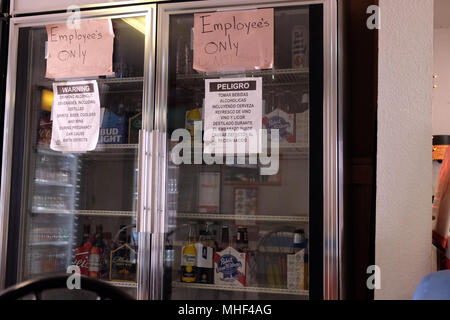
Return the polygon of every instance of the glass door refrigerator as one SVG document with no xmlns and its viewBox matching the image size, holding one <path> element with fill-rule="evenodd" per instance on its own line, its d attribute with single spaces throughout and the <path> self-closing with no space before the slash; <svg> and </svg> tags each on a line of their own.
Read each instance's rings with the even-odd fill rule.
<svg viewBox="0 0 450 320">
<path fill-rule="evenodd" d="M 2 175 L 1 212 L 2 224 L 1 286 L 6 287 L 29 279 L 63 273 L 72 265 L 79 266 L 81 274 L 103 280 L 122 288 L 134 297 L 148 299 L 149 283 L 148 277 L 150 236 L 140 229 L 140 214 L 144 187 L 143 132 L 152 127 L 154 34 L 156 9 L 154 5 L 139 5 L 117 8 L 81 11 L 81 22 L 106 19 L 110 21 L 114 35 L 112 75 L 83 78 L 52 79 L 46 78 L 47 37 L 46 24 L 66 23 L 74 12 L 27 16 L 11 19 Z M 98 86 L 102 117 L 97 147 L 92 152 L 66 153 L 52 150 L 49 145 L 52 134 L 53 82 L 94 79 Z"/>
<path fill-rule="evenodd" d="M 87 274 L 121 287 L 139 299 L 339 299 L 340 247 L 339 208 L 342 204 L 338 136 L 337 83 L 337 0 L 297 1 L 212 0 L 123 6 L 106 9 L 93 9 L 94 5 L 89 5 L 81 11 L 81 20 L 110 19 L 114 30 L 113 76 L 95 77 L 100 93 L 100 103 L 104 113 L 98 147 L 93 151 L 81 153 L 64 153 L 51 150 L 48 140 L 51 136 L 52 84 L 59 81 L 45 78 L 46 58 L 47 24 L 64 23 L 71 13 L 39 14 L 12 18 L 10 27 L 3 154 L 0 223 L 0 288 L 32 278 L 66 272 L 68 266 L 76 264 Z M 202 140 L 203 129 L 194 125 L 200 121 L 205 124 L 210 101 L 205 98 L 213 83 L 229 83 L 231 78 L 237 83 L 253 80 L 261 89 L 258 105 L 262 128 L 278 130 L 280 137 L 271 136 L 278 146 L 264 151 L 279 163 L 278 170 L 269 175 L 264 174 L 267 163 L 250 163 L 250 156 L 219 164 L 208 164 Z M 264 67 L 245 67 L 224 71 L 199 71 L 194 68 L 194 19 L 197 14 L 249 12 L 272 8 L 273 36 L 266 39 L 267 47 L 273 47 L 273 61 Z M 194 151 L 189 157 L 195 164 L 179 163 L 174 156 L 187 154 L 178 152 L 180 136 L 178 128 L 198 136 L 183 142 Z M 259 21 L 236 21 L 236 28 L 257 26 Z M 29 14 L 21 1 L 16 1 L 13 7 L 21 14 Z M 89 264 L 99 251 L 103 252 L 99 263 Z M 229 44 L 216 42 L 217 48 L 225 49 Z M 221 28 L 217 22 L 211 22 L 210 28 Z M 266 49 L 266 44 L 253 50 Z M 109 137 L 114 130 L 119 136 Z"/>
<path fill-rule="evenodd" d="M 337 299 L 339 295 L 338 187 L 337 30 L 336 1 L 243 1 L 229 0 L 162 4 L 158 6 L 157 69 L 155 110 L 156 162 L 160 168 L 156 177 L 152 233 L 151 297 L 155 299 L 217 299 L 222 300 L 245 299 Z M 208 113 L 214 107 L 205 95 L 212 90 L 211 83 L 229 83 L 230 79 L 237 82 L 252 79 L 262 82 L 262 128 L 279 130 L 279 154 L 271 150 L 279 159 L 279 171 L 270 175 L 262 174 L 263 164 L 250 164 L 248 154 L 243 162 L 232 161 L 210 164 L 205 159 L 205 146 L 201 141 L 202 127 L 198 130 L 200 138 L 193 137 L 188 142 L 180 138 L 179 128 L 195 133 L 194 122 L 203 120 L 206 124 Z M 209 54 L 235 48 L 226 30 L 241 30 L 245 25 L 256 26 L 259 21 L 242 21 L 237 18 L 242 11 L 254 11 L 273 7 L 274 37 L 274 58 L 271 67 L 238 68 L 225 71 L 202 70 L 193 67 L 198 48 L 193 38 L 201 32 L 222 31 L 225 35 L 225 42 L 219 35 L 203 48 Z M 231 21 L 217 19 L 215 13 L 228 13 Z M 194 29 L 194 21 L 197 14 L 201 22 L 200 29 Z M 183 156 L 187 149 L 192 153 L 181 162 L 175 156 Z M 180 140 L 188 147 L 180 153 Z M 229 62 L 216 60 L 218 66 Z M 240 96 L 221 95 L 226 99 Z M 266 45 L 270 47 L 272 39 L 267 39 Z M 262 49 L 255 44 L 254 50 Z"/>
</svg>

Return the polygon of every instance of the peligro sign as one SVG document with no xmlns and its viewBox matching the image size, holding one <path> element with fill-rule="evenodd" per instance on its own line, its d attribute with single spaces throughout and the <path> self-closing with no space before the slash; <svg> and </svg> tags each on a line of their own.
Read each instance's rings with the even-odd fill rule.
<svg viewBox="0 0 450 320">
<path fill-rule="evenodd" d="M 239 91 L 256 90 L 256 80 L 251 80 L 247 81 L 228 81 L 210 82 L 209 92 L 232 91 Z"/>
</svg>

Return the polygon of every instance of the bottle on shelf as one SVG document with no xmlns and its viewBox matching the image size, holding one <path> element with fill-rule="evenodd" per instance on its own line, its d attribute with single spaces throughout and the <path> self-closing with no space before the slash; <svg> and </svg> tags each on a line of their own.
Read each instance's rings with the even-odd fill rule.
<svg viewBox="0 0 450 320">
<path fill-rule="evenodd" d="M 202 121 L 203 117 L 203 93 L 201 92 L 195 92 L 193 96 L 193 103 L 192 108 L 186 111 L 185 118 L 185 129 L 189 131 L 193 140 L 194 137 L 194 130 L 195 122 L 200 121 Z"/>
<path fill-rule="evenodd" d="M 137 262 L 137 248 L 136 243 L 134 240 L 131 233 L 131 235 L 128 235 L 127 242 L 127 243 L 130 247 L 133 250 L 129 250 L 129 252 L 128 254 L 130 266 L 136 266 Z M 135 272 L 135 270 L 132 271 Z"/>
<path fill-rule="evenodd" d="M 214 229 L 214 223 L 212 222 L 206 222 L 205 225 L 205 236 L 203 241 L 205 244 L 206 245 L 214 249 L 215 250 L 217 250 L 218 246 L 218 242 L 216 240 L 216 234 Z"/>
<path fill-rule="evenodd" d="M 89 260 L 89 276 L 95 278 L 100 278 L 102 271 L 102 258 L 104 250 L 104 245 L 102 237 L 103 230 L 102 225 L 97 225 L 96 228 L 95 240 L 93 245 L 90 251 Z"/>
<path fill-rule="evenodd" d="M 119 247 L 124 244 L 126 243 L 127 234 L 126 229 L 126 225 L 120 225 L 120 229 L 118 243 L 119 243 L 118 246 Z"/>
<path fill-rule="evenodd" d="M 112 241 L 112 237 L 111 232 L 104 232 L 103 235 L 103 243 L 104 245 L 103 254 L 101 258 L 101 276 L 99 276 L 103 279 L 108 279 L 109 268 L 110 262 L 110 257 Z"/>
<path fill-rule="evenodd" d="M 221 235 L 221 239 L 220 250 L 222 250 L 230 246 L 229 232 L 229 228 L 228 225 L 224 225 L 222 226 Z"/>
<path fill-rule="evenodd" d="M 116 248 L 110 252 L 110 270 L 109 279 L 112 280 L 119 281 L 136 282 L 137 253 L 136 249 L 131 242 L 131 237 L 127 235 L 127 226 L 122 225 L 120 229 L 118 242 Z"/>
<path fill-rule="evenodd" d="M 297 25 L 293 27 L 292 34 L 292 68 L 296 69 L 307 68 L 309 67 L 309 63 L 308 59 L 309 51 L 308 45 L 309 41 L 308 37 L 309 33 L 306 27 L 301 25 Z"/>
<path fill-rule="evenodd" d="M 92 243 L 90 235 L 90 226 L 89 224 L 85 224 L 83 228 L 83 235 L 80 244 L 76 249 L 75 256 L 75 262 L 74 264 L 78 266 L 82 275 L 88 275 L 89 273 L 89 257 L 90 251 L 92 247 Z"/>
<path fill-rule="evenodd" d="M 236 236 L 236 249 L 240 252 L 244 252 L 244 253 L 249 251 L 248 228 L 247 230 L 247 227 L 238 227 L 237 233 Z"/>
<path fill-rule="evenodd" d="M 237 251 L 242 252 L 243 242 L 243 229 L 242 227 L 238 227 L 237 229 L 236 238 L 236 250 L 239 250 Z"/>
<path fill-rule="evenodd" d="M 195 237 L 193 231 L 192 226 L 190 226 L 188 240 L 188 244 L 182 248 L 182 252 L 181 275 L 181 281 L 191 283 L 196 281 L 196 274 L 197 268 L 196 264 L 197 260 L 197 250 L 195 246 Z"/>
<path fill-rule="evenodd" d="M 292 253 L 294 254 L 300 250 L 305 248 L 306 246 L 306 240 L 304 231 L 302 229 L 298 229 L 294 231 L 294 236 L 292 248 Z"/>
<path fill-rule="evenodd" d="M 248 262 L 249 252 L 244 252 L 245 248 L 244 235 L 247 228 L 239 227 L 237 233 L 233 236 L 235 245 L 231 246 L 226 245 L 228 238 L 228 227 L 222 229 L 222 245 L 225 248 L 214 253 L 214 284 L 238 287 L 243 287 L 253 285 L 253 276 L 251 276 L 249 272 L 255 270 L 249 267 Z"/>
<path fill-rule="evenodd" d="M 249 252 L 249 246 L 248 231 L 246 227 L 242 228 L 243 235 L 242 236 L 242 249 L 241 247 L 242 252 Z"/>
<path fill-rule="evenodd" d="M 215 246 L 215 242 L 209 229 L 209 224 L 207 223 L 205 230 L 201 230 L 199 234 L 199 241 L 195 243 L 196 255 L 196 282 L 201 283 L 213 283 L 213 258 Z"/>
</svg>

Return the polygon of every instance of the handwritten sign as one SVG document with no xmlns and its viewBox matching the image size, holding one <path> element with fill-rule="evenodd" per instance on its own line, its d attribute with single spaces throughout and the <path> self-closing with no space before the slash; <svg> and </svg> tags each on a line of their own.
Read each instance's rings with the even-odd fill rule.
<svg viewBox="0 0 450 320">
<path fill-rule="evenodd" d="M 230 150 L 228 144 L 241 144 L 244 148 L 244 153 L 252 153 L 259 152 L 260 148 L 260 136 L 262 124 L 262 78 L 252 77 L 254 78 L 241 78 L 209 79 L 205 80 L 205 123 L 204 146 L 204 153 L 223 153 L 228 154 L 237 153 L 238 149 L 234 147 Z"/>
<path fill-rule="evenodd" d="M 66 152 L 83 152 L 95 149 L 98 141 L 100 124 L 100 106 L 98 86 L 95 80 L 89 81 L 63 82 L 53 83 L 54 97 L 52 112 L 52 136 L 50 146 L 52 150 Z"/>
<path fill-rule="evenodd" d="M 47 25 L 48 47 L 46 77 L 55 79 L 60 78 L 75 78 L 106 75 L 113 75 L 112 64 L 113 47 L 114 35 L 110 19 L 102 19 L 100 20 L 82 20 L 78 29 L 69 29 L 65 23 Z"/>
<path fill-rule="evenodd" d="M 243 70 L 264 69 L 269 69 L 273 67 L 274 37 L 274 17 L 273 8 L 267 9 L 208 13 L 194 14 L 194 69 L 203 72 L 213 72 Z"/>
</svg>

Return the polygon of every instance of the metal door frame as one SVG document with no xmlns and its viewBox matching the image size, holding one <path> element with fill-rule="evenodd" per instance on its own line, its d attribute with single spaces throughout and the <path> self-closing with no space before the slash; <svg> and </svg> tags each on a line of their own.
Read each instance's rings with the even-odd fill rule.
<svg viewBox="0 0 450 320">
<path fill-rule="evenodd" d="M 63 23 L 70 17 L 71 13 L 56 13 L 14 18 L 10 19 L 8 58 L 5 103 L 4 141 L 2 155 L 2 167 L 0 203 L 0 289 L 5 287 L 5 273 L 8 242 L 9 214 L 12 160 L 15 101 L 18 42 L 19 29 L 24 27 L 43 26 L 50 23 Z M 146 16 L 146 24 L 143 83 L 143 117 L 142 130 L 149 133 L 153 128 L 154 92 L 155 66 L 156 26 L 156 4 L 143 4 L 117 8 L 100 9 L 81 11 L 81 19 L 119 18 L 141 16 Z M 138 256 L 142 262 L 139 266 L 138 276 L 149 273 L 150 263 L 139 247 Z M 149 285 L 144 285 L 138 282 L 138 298 L 145 299 L 149 294 Z M 144 220 L 146 214 L 145 207 L 141 207 L 136 216 L 138 221 Z M 150 247 L 150 237 L 146 235 L 140 235 L 140 239 L 147 239 L 146 248 Z M 146 181 L 141 184 L 141 190 L 145 189 Z M 147 163 L 143 164 L 143 170 L 147 169 Z M 149 162 L 148 157 L 144 157 L 144 162 Z M 145 173 L 139 172 L 140 177 Z M 143 154 L 141 148 L 138 153 Z M 141 196 L 146 195 L 142 191 Z M 144 199 L 145 204 L 148 199 Z"/>
<path fill-rule="evenodd" d="M 324 158 L 323 167 L 323 298 L 327 300 L 339 299 L 342 224 L 339 218 L 339 205 L 342 201 L 339 183 L 342 181 L 342 173 L 340 169 L 338 142 L 338 123 L 337 58 L 337 0 L 309 0 L 301 1 L 271 0 L 256 1 L 228 0 L 224 1 L 216 0 L 204 1 L 158 4 L 157 31 L 157 71 L 155 101 L 155 129 L 161 132 L 166 132 L 167 124 L 168 55 L 169 19 L 170 15 L 212 11 L 253 9 L 257 8 L 302 5 L 322 4 L 324 11 L 323 19 L 324 23 L 323 45 L 324 55 L 323 65 L 324 69 L 323 116 L 323 154 Z M 152 253 L 159 256 L 152 261 L 159 261 L 157 265 L 152 265 L 152 278 L 162 278 L 163 270 L 162 257 L 164 249 L 164 231 L 165 225 L 159 225 L 154 235 L 157 241 L 153 241 Z M 157 191 L 161 200 L 157 211 L 165 214 L 165 191 L 162 185 Z M 152 299 L 162 299 L 162 284 L 158 284 L 152 293 Z M 166 163 L 162 169 L 167 174 Z"/>
</svg>

